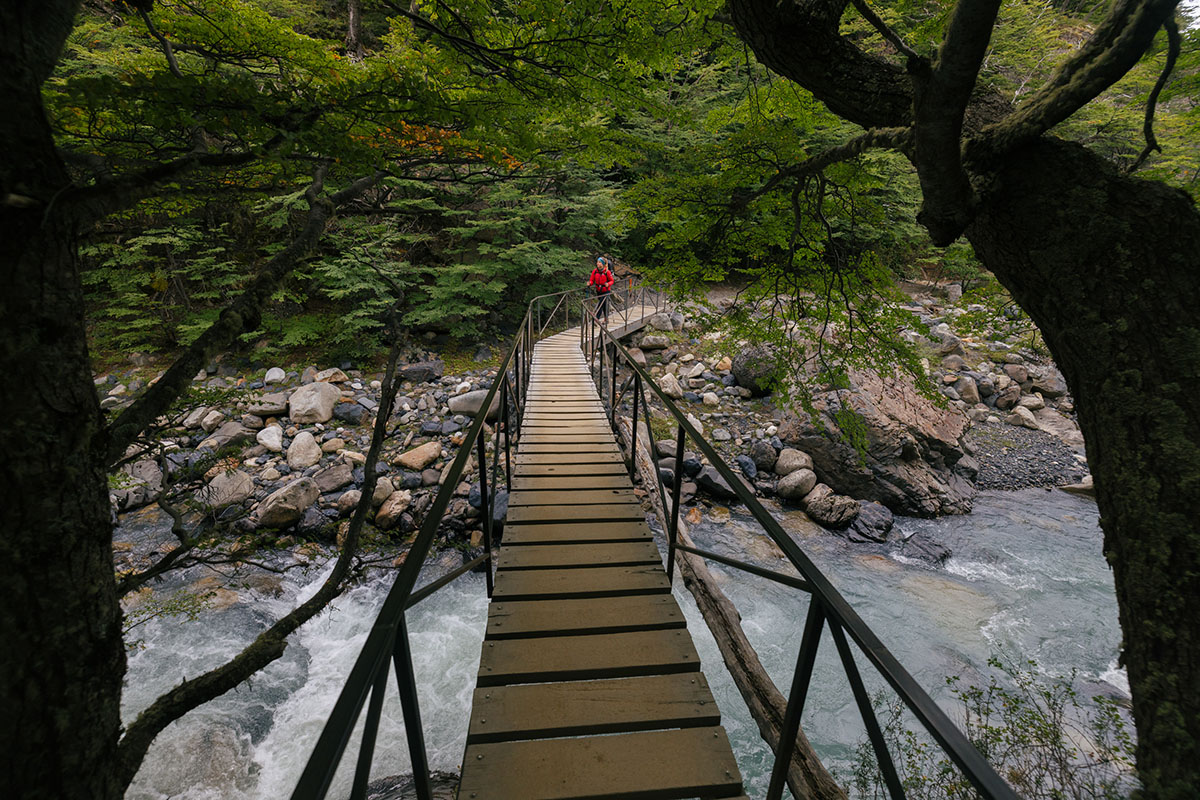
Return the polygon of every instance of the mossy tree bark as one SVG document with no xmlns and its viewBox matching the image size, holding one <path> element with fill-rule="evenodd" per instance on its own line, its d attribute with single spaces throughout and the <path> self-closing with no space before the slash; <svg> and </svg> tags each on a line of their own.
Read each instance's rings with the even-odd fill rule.
<svg viewBox="0 0 1200 800">
<path fill-rule="evenodd" d="M 1039 326 L 1076 399 L 1105 532 L 1105 552 L 1114 573 L 1138 738 L 1138 769 L 1150 797 L 1192 799 L 1200 788 L 1200 645 L 1200 481 L 1200 216 L 1186 194 L 1155 182 L 1129 179 L 1083 147 L 1046 141 L 1014 152 L 966 233 L 977 252 Z"/>
</svg>

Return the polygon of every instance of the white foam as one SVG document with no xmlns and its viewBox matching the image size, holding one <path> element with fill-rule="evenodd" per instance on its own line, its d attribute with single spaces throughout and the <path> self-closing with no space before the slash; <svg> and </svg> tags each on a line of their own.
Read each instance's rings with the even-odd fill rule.
<svg viewBox="0 0 1200 800">
<path fill-rule="evenodd" d="M 951 556 L 944 564 L 946 571 L 970 581 L 990 580 L 998 582 L 1015 589 L 1027 589 L 1036 587 L 1036 582 L 1031 575 L 1020 576 L 1014 575 L 1006 570 L 993 564 L 975 561 L 962 560 Z"/>
<path fill-rule="evenodd" d="M 1119 666 L 1117 659 L 1113 659 L 1109 664 L 1106 670 L 1098 676 L 1100 681 L 1107 683 L 1115 688 L 1127 697 L 1131 696 L 1130 688 L 1127 673 L 1124 667 Z"/>
</svg>

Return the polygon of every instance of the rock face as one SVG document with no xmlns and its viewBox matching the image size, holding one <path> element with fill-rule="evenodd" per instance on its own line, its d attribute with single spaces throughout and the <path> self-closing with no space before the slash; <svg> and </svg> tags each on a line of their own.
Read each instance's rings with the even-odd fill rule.
<svg viewBox="0 0 1200 800">
<path fill-rule="evenodd" d="M 714 497 L 722 499 L 733 499 L 737 497 L 736 493 L 713 467 L 704 467 L 695 478 L 697 485 Z"/>
<path fill-rule="evenodd" d="M 440 457 L 442 446 L 439 441 L 431 441 L 400 455 L 394 463 L 412 471 L 420 471 L 426 468 Z"/>
<path fill-rule="evenodd" d="M 861 503 L 861 509 L 857 517 L 847 530 L 847 536 L 852 541 L 864 541 L 885 542 L 894 524 L 894 517 L 891 511 L 879 504 L 874 502 Z"/>
<path fill-rule="evenodd" d="M 813 398 L 824 428 L 814 426 L 807 415 L 787 417 L 778 430 L 779 438 L 811 455 L 818 478 L 857 498 L 879 502 L 897 513 L 927 517 L 941 514 L 969 512 L 975 491 L 966 471 L 957 463 L 966 455 L 960 444 L 969 419 L 957 409 L 940 409 L 925 401 L 908 380 L 896 379 L 885 381 L 875 374 L 856 370 L 851 373 L 851 389 L 826 392 Z M 843 440 L 833 414 L 845 406 L 858 413 L 865 424 L 866 450 L 861 456 L 854 446 Z"/>
<path fill-rule="evenodd" d="M 289 415 L 292 421 L 298 423 L 326 423 L 332 418 L 334 405 L 341 397 L 341 391 L 331 383 L 321 382 L 313 382 L 300 387 L 289 397 Z"/>
<path fill-rule="evenodd" d="M 302 478 L 285 486 L 268 496 L 258 508 L 256 515 L 257 524 L 261 527 L 270 528 L 281 528 L 294 524 L 300 520 L 304 512 L 320 497 L 320 491 L 316 483 L 311 478 Z"/>
<path fill-rule="evenodd" d="M 731 359 L 731 371 L 739 386 L 747 388 L 755 395 L 763 395 L 769 392 L 768 380 L 777 370 L 778 366 L 774 350 L 764 345 L 743 349 Z"/>
</svg>

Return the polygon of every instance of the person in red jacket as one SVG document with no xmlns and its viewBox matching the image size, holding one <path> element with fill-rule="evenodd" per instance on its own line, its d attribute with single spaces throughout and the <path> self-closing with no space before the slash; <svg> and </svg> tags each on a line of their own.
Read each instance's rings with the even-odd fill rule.
<svg viewBox="0 0 1200 800">
<path fill-rule="evenodd" d="M 596 315 L 604 320 L 607 315 L 609 296 L 615 281 L 607 258 L 600 256 L 597 260 L 588 282 L 589 286 L 594 288 L 599 298 Z"/>
</svg>

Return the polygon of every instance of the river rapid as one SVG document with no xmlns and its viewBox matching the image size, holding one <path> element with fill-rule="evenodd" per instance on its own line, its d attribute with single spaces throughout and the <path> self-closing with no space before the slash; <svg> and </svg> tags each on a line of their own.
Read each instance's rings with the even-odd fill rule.
<svg viewBox="0 0 1200 800">
<path fill-rule="evenodd" d="M 1124 672 L 1115 666 L 1120 638 L 1111 574 L 1102 556 L 1095 502 L 1059 491 L 982 492 L 971 515 L 930 520 L 897 518 L 898 541 L 919 532 L 949 547 L 953 556 L 940 568 L 906 557 L 901 544 L 861 545 L 820 530 L 798 512 L 771 510 L 905 667 L 953 716 L 957 711 L 944 679 L 959 675 L 965 683 L 986 684 L 993 654 L 1015 663 L 1031 659 L 1049 676 L 1076 672 L 1081 696 L 1129 697 Z M 139 800 L 288 797 L 386 592 L 390 574 L 355 588 L 294 635 L 284 657 L 250 681 L 171 726 L 157 739 L 127 797 Z M 270 585 L 246 586 L 192 623 L 175 618 L 151 620 L 137 630 L 144 646 L 131 653 L 124 699 L 127 720 L 178 681 L 222 662 L 319 585 L 323 572 L 293 573 Z M 412 610 L 409 620 L 430 767 L 456 771 L 461 758 L 486 612 L 482 577 L 470 574 Z M 808 597 L 765 580 L 712 565 L 742 616 L 744 628 L 778 687 L 789 687 Z M 863 728 L 827 633 L 817 661 L 803 724 L 819 753 L 845 780 Z M 689 594 L 678 585 L 675 593 L 685 612 L 752 796 L 763 796 L 769 769 L 768 753 Z M 692 531 L 698 545 L 777 569 L 787 566 L 778 551 L 742 513 L 712 506 Z M 382 776 L 409 771 L 399 703 L 393 690 L 385 705 L 373 775 Z M 350 774 L 344 769 L 328 796 L 346 797 Z M 884 683 L 858 658 L 870 691 Z M 423 583 L 446 562 L 428 568 Z"/>
</svg>

